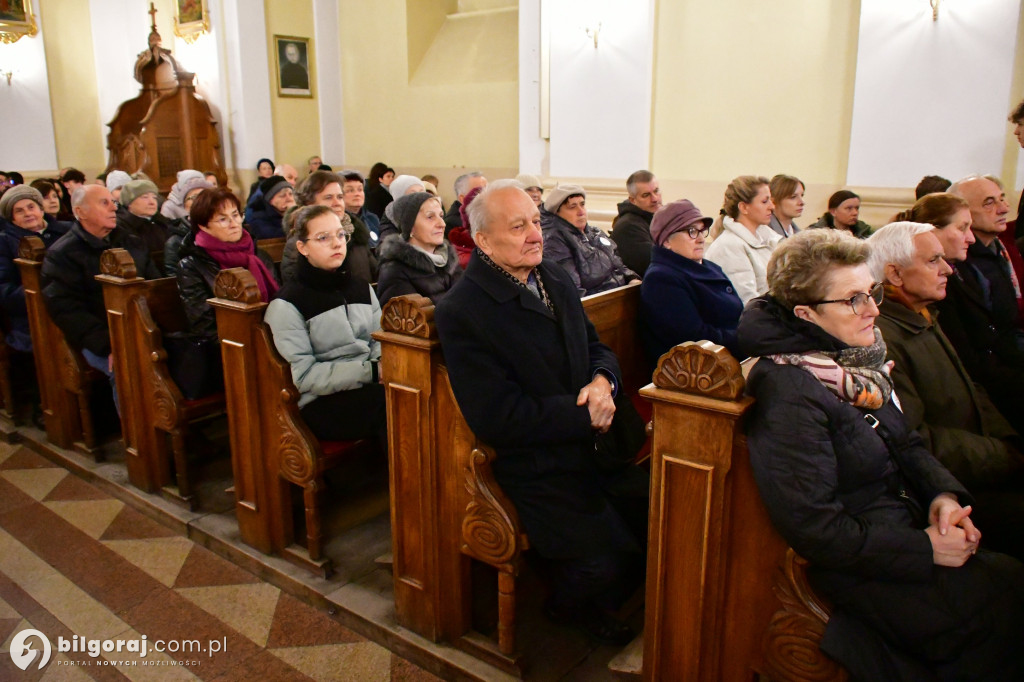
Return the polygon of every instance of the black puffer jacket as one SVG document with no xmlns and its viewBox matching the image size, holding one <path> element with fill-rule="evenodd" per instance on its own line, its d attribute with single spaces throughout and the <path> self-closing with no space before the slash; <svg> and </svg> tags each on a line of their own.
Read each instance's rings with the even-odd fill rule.
<svg viewBox="0 0 1024 682">
<path fill-rule="evenodd" d="M 214 297 L 214 284 L 221 267 L 206 250 L 195 244 L 195 235 L 191 232 L 182 242 L 180 251 L 181 257 L 176 270 L 176 274 L 179 292 L 189 323 L 189 331 L 194 334 L 213 338 L 217 337 L 216 316 L 207 299 Z M 272 275 L 276 272 L 272 260 L 268 254 L 256 247 L 256 254 Z"/>
<path fill-rule="evenodd" d="M 544 257 L 558 263 L 569 273 L 577 288 L 581 297 L 606 291 L 626 284 L 639 276 L 625 265 L 619 257 L 614 244 L 599 228 L 589 225 L 582 231 L 557 215 L 543 210 L 541 216 L 544 244 Z"/>
<path fill-rule="evenodd" d="M 164 246 L 164 257 L 163 268 L 165 275 L 169 277 L 176 276 L 177 272 L 177 266 L 181 258 L 181 249 L 183 241 L 191 232 L 191 225 L 188 219 L 179 219 L 171 221 L 168 230 L 169 235 Z"/>
<path fill-rule="evenodd" d="M 150 218 L 140 217 L 127 210 L 118 214 L 117 223 L 118 227 L 140 238 L 145 244 L 147 249 L 152 253 L 162 254 L 169 232 L 170 220 L 158 213 Z"/>
<path fill-rule="evenodd" d="M 645 273 L 650 263 L 653 240 L 650 233 L 650 226 L 654 214 L 644 210 L 627 200 L 618 204 L 618 214 L 613 223 L 612 230 L 609 236 L 616 244 L 619 256 L 625 265 L 642 277 Z"/>
<path fill-rule="evenodd" d="M 836 396 L 806 370 L 762 357 L 750 372 L 747 391 L 757 399 L 746 425 L 751 465 L 762 498 L 778 532 L 809 563 L 812 583 L 835 606 L 821 648 L 849 668 L 856 679 L 894 679 L 876 672 L 899 664 L 887 658 L 909 658 L 912 665 L 928 667 L 942 679 L 1020 679 L 1021 662 L 1004 663 L 1022 640 L 1019 621 L 1024 615 L 1021 589 L 1007 587 L 1024 575 L 1024 567 L 1007 556 L 980 551 L 959 569 L 936 566 L 926 528 L 928 507 L 937 494 L 951 491 L 963 505 L 973 501 L 961 484 L 924 448 L 916 432 L 908 430 L 900 411 L 891 401 L 874 412 L 858 408 Z M 798 319 L 768 296 L 751 300 L 744 312 L 737 332 L 741 349 L 753 356 L 841 349 L 846 346 L 814 324 Z M 866 650 L 861 639 L 865 625 L 877 637 L 888 638 L 889 649 Z M 879 422 L 874 428 L 868 414 Z"/>
<path fill-rule="evenodd" d="M 419 294 L 431 299 L 436 304 L 461 276 L 462 272 L 455 250 L 448 241 L 443 242 L 448 254 L 446 266 L 440 268 L 436 266 L 427 254 L 408 243 L 399 236 L 393 234 L 383 242 L 380 248 L 380 274 L 377 285 L 378 297 L 382 306 L 393 297 L 409 294 Z"/>
<path fill-rule="evenodd" d="M 148 279 L 160 278 L 161 273 L 149 257 L 150 251 L 140 239 L 119 228 L 114 228 L 104 240 L 90 234 L 76 221 L 68 232 L 55 242 L 47 251 L 41 271 L 44 299 L 49 313 L 70 344 L 77 349 L 85 348 L 100 356 L 108 356 L 111 351 L 106 311 L 101 284 L 94 277 L 100 273 L 100 258 L 102 253 L 111 248 L 122 248 L 128 251 L 136 265 L 138 275 Z"/>
</svg>

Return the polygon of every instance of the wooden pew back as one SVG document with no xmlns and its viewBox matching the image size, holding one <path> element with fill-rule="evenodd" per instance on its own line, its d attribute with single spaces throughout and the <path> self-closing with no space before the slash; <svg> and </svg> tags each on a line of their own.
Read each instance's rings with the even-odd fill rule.
<svg viewBox="0 0 1024 682">
<path fill-rule="evenodd" d="M 222 394 L 191 400 L 185 399 L 169 370 L 163 340 L 163 333 L 187 331 L 188 324 L 175 277 L 148 280 L 138 277 L 135 264 L 129 253 L 122 249 L 109 249 L 101 255 L 101 274 L 96 277 L 103 287 L 121 407 L 121 418 L 129 480 L 137 487 L 148 492 L 160 491 L 171 500 L 192 509 L 197 504 L 185 450 L 184 432 L 190 422 L 223 411 L 224 401 Z"/>
<path fill-rule="evenodd" d="M 82 355 L 68 344 L 63 334 L 53 321 L 46 308 L 42 290 L 41 277 L 42 262 L 45 255 L 45 245 L 39 237 L 29 236 L 21 240 L 17 262 L 24 288 L 42 409 L 48 439 L 59 447 L 76 449 L 96 459 L 101 457 L 95 435 L 89 403 L 92 383 L 102 376 L 87 365 Z"/>
</svg>

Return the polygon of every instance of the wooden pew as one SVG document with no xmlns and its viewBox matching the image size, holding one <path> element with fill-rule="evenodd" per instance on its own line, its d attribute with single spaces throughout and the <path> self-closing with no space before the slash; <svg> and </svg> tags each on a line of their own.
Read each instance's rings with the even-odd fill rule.
<svg viewBox="0 0 1024 682">
<path fill-rule="evenodd" d="M 490 466 L 494 451 L 476 439 L 462 416 L 451 389 L 433 320 L 433 304 L 421 296 L 402 296 L 387 302 L 382 313 L 382 331 L 375 336 L 382 342 L 381 372 L 387 389 L 393 550 L 396 614 L 400 624 L 430 639 L 452 641 L 494 664 L 515 673 L 521 673 L 515 643 L 515 580 L 528 542 L 514 509 L 495 481 Z M 619 356 L 623 374 L 623 390 L 637 390 L 645 366 L 637 336 L 636 313 L 639 307 L 639 282 L 583 299 L 584 308 L 603 341 Z M 498 646 L 471 630 L 469 557 L 497 568 L 499 587 Z"/>
<path fill-rule="evenodd" d="M 827 607 L 812 594 L 801 561 L 773 529 L 753 478 L 741 422 L 754 400 L 743 395 L 745 380 L 739 363 L 722 347 L 707 342 L 679 344 L 660 359 L 651 384 L 640 391 L 653 405 L 652 475 L 643 662 L 644 680 L 750 680 L 755 672 L 774 680 L 845 680 L 845 673 L 817 648 L 827 621 Z"/>
<path fill-rule="evenodd" d="M 376 448 L 371 441 L 336 442 L 318 441 L 301 418 L 297 404 L 299 394 L 292 381 L 290 367 L 276 351 L 269 328 L 262 321 L 267 304 L 260 300 L 259 290 L 251 273 L 241 267 L 222 271 L 216 281 L 216 298 L 210 300 L 216 311 L 224 367 L 233 471 L 235 479 L 236 511 L 242 540 L 266 554 L 279 554 L 316 574 L 327 577 L 332 569 L 330 560 L 322 554 L 321 499 L 324 472 L 342 461 L 373 452 Z M 307 538 L 305 547 L 295 545 L 295 531 L 289 485 L 299 486 L 303 492 Z"/>
<path fill-rule="evenodd" d="M 257 240 L 257 246 L 268 254 L 276 265 L 280 265 L 286 242 L 284 237 Z"/>
<path fill-rule="evenodd" d="M 46 247 L 39 237 L 29 236 L 21 240 L 17 259 L 25 294 L 42 407 L 48 439 L 57 446 L 68 449 L 73 448 L 98 460 L 102 457 L 96 439 L 89 400 L 93 381 L 106 380 L 103 375 L 88 366 L 80 352 L 70 347 L 63 334 L 53 322 L 45 306 L 41 284 L 41 269 Z"/>
<path fill-rule="evenodd" d="M 190 423 L 223 413 L 226 401 L 223 392 L 193 400 L 186 400 L 168 371 L 161 333 L 185 331 L 188 325 L 175 277 L 148 280 L 138 277 L 135 264 L 129 253 L 122 249 L 109 249 L 101 255 L 101 274 L 96 277 L 103 287 L 120 402 L 122 430 L 126 453 L 126 462 L 130 483 L 147 492 L 159 491 L 167 498 L 189 509 L 194 509 L 197 503 L 185 445 L 185 434 Z"/>
</svg>

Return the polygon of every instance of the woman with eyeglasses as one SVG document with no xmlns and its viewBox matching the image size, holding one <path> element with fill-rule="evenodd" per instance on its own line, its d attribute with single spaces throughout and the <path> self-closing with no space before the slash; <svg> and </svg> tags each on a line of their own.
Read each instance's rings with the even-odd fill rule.
<svg viewBox="0 0 1024 682">
<path fill-rule="evenodd" d="M 276 349 L 291 366 L 292 378 L 300 394 L 298 404 L 302 417 L 318 439 L 336 441 L 374 437 L 383 450 L 387 441 L 384 387 L 379 382 L 378 365 L 381 351 L 379 343 L 371 335 L 380 328 L 381 308 L 370 284 L 344 267 L 350 235 L 335 212 L 328 206 L 315 205 L 301 208 L 295 215 L 294 228 L 299 253 L 294 280 L 286 282 L 266 310 L 265 321 L 271 330 Z"/>
<path fill-rule="evenodd" d="M 436 304 L 463 274 L 456 251 L 444 236 L 444 212 L 440 200 L 426 192 L 417 192 L 398 197 L 390 210 L 401 233 L 385 237 L 379 250 L 381 266 L 377 289 L 382 305 L 395 296 L 417 293 L 430 299 Z"/>
<path fill-rule="evenodd" d="M 646 356 L 651 367 L 655 366 L 660 356 L 679 343 L 706 340 L 725 346 L 734 356 L 741 357 L 736 344 L 736 330 L 743 305 L 731 282 L 719 266 L 703 259 L 706 239 L 713 221 L 688 200 L 683 199 L 666 205 L 656 212 L 649 228 L 654 242 L 650 264 L 641 285 L 641 332 Z"/>
<path fill-rule="evenodd" d="M 182 241 L 176 274 L 180 293 L 188 320 L 191 333 L 202 337 L 217 338 L 215 313 L 206 300 L 214 296 L 214 282 L 220 270 L 241 267 L 248 269 L 257 282 L 262 300 L 269 301 L 280 285 L 275 277 L 273 262 L 269 255 L 257 248 L 255 240 L 242 226 L 242 207 L 237 197 L 227 188 L 203 189 L 192 201 L 190 211 L 191 233 Z"/>
<path fill-rule="evenodd" d="M 1024 680 L 1024 659 L 1018 654 L 1024 641 L 1024 567 L 1012 558 L 980 549 L 981 531 L 972 523 L 972 495 L 925 447 L 919 435 L 907 426 L 891 379 L 885 344 L 874 324 L 884 292 L 867 265 L 872 246 L 841 230 L 808 230 L 786 239 L 775 249 L 767 269 L 769 292 L 748 304 L 739 321 L 738 342 L 743 352 L 760 358 L 748 374 L 747 392 L 757 399 L 745 421 L 751 466 L 763 501 L 776 529 L 797 553 L 809 562 L 808 577 L 816 592 L 834 605 L 820 647 L 859 680 Z"/>
</svg>

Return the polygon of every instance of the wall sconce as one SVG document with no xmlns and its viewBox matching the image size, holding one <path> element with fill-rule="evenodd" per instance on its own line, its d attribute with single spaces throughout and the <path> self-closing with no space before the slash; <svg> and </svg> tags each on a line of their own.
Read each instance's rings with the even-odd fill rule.
<svg viewBox="0 0 1024 682">
<path fill-rule="evenodd" d="M 601 22 L 598 22 L 596 28 L 586 27 L 585 30 L 587 36 L 593 39 L 594 48 L 597 49 L 598 45 L 599 35 L 602 26 Z"/>
<path fill-rule="evenodd" d="M 929 0 L 930 5 L 932 9 L 933 21 L 938 21 L 939 6 L 940 0 Z"/>
<path fill-rule="evenodd" d="M 8 86 L 11 86 L 11 84 L 13 73 L 12 71 L 4 71 L 0 70 L 0 77 L 5 78 Z"/>
</svg>

